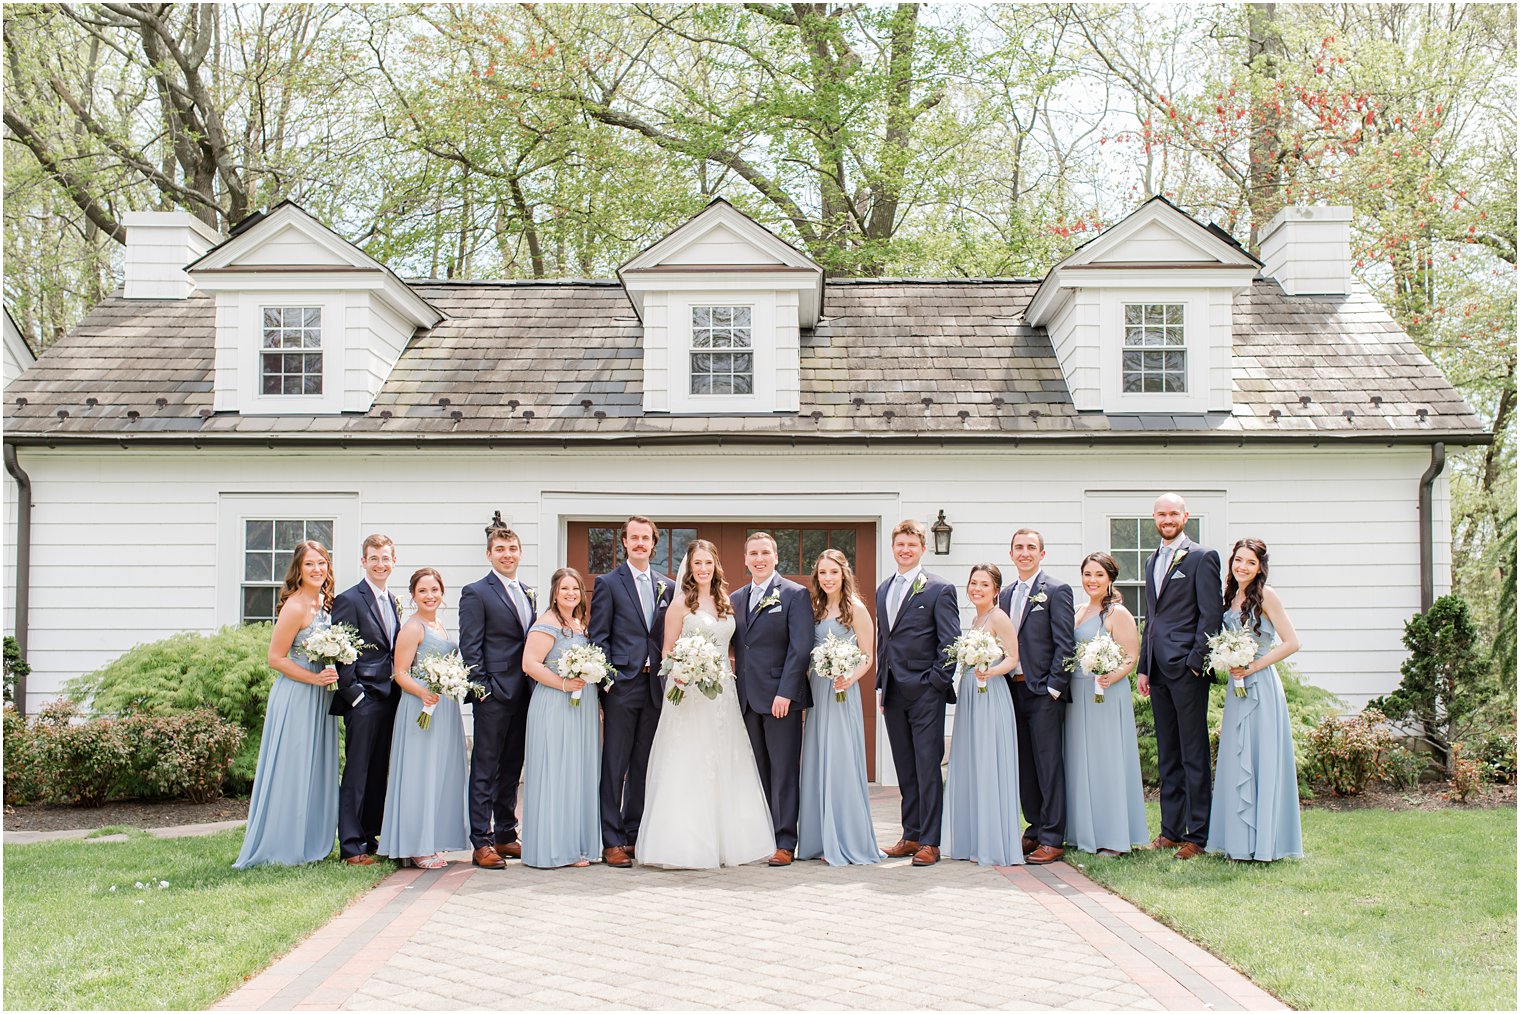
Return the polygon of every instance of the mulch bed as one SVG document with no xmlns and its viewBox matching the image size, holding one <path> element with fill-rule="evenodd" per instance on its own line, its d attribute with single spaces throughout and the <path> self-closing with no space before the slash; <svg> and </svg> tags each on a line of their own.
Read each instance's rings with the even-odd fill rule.
<svg viewBox="0 0 1520 1014">
<path fill-rule="evenodd" d="M 1347 797 L 1334 796 L 1327 788 L 1313 798 L 1302 802 L 1302 807 L 1338 811 L 1364 809 L 1411 810 L 1431 810 L 1449 808 L 1482 809 L 1516 805 L 1516 784 L 1484 785 L 1465 803 L 1454 803 L 1445 797 L 1448 788 L 1445 783 L 1433 782 L 1412 790 L 1397 789 L 1373 785 L 1357 796 Z"/>
<path fill-rule="evenodd" d="M 92 829 L 109 826 L 126 826 L 146 829 L 182 825 L 247 819 L 248 799 L 223 798 L 209 803 L 200 804 L 183 801 L 124 801 L 97 807 L 78 807 L 63 805 L 31 805 L 19 807 L 5 806 L 3 814 L 3 828 L 10 831 L 47 831 Z"/>
</svg>

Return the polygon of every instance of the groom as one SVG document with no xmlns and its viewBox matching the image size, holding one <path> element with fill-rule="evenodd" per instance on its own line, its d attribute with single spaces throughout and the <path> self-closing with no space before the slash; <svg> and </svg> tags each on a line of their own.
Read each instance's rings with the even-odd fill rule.
<svg viewBox="0 0 1520 1014">
<path fill-rule="evenodd" d="M 737 623 L 733 644 L 737 685 L 742 711 L 771 814 L 777 847 L 768 865 L 777 867 L 790 865 L 795 854 L 800 803 L 800 769 L 803 710 L 812 706 L 808 669 L 814 641 L 813 614 L 807 589 L 775 574 L 778 559 L 775 539 L 765 532 L 755 532 L 746 539 L 745 556 L 753 583 L 731 594 L 731 603 Z"/>
<path fill-rule="evenodd" d="M 627 561 L 595 581 L 587 633 L 591 642 L 603 650 L 615 670 L 613 685 L 601 694 L 603 725 L 600 782 L 600 806 L 604 863 L 615 868 L 630 868 L 644 806 L 647 767 L 661 707 L 661 682 L 658 675 L 662 661 L 665 615 L 674 593 L 674 582 L 653 570 L 649 560 L 659 540 L 659 529 L 648 517 L 632 516 L 625 522 L 621 538 Z"/>
</svg>

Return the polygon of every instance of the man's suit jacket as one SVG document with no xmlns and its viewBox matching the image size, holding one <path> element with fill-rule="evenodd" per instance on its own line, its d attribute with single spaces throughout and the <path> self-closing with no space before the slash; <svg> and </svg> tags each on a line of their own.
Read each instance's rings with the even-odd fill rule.
<svg viewBox="0 0 1520 1014">
<path fill-rule="evenodd" d="M 1158 550 L 1148 557 L 1144 566 L 1146 617 L 1143 631 L 1138 672 L 1152 678 L 1178 679 L 1191 674 L 1203 674 L 1207 651 L 1206 640 L 1221 629 L 1223 609 L 1220 562 L 1217 552 L 1193 542 L 1184 536 L 1173 557 L 1168 573 L 1162 578 L 1160 594 L 1156 591 L 1153 573 Z"/>
<path fill-rule="evenodd" d="M 596 579 L 591 600 L 588 639 L 603 650 L 616 671 L 615 679 L 620 681 L 632 679 L 639 674 L 646 660 L 650 663 L 653 673 L 657 674 L 662 663 L 665 615 L 674 595 L 674 582 L 665 575 L 650 570 L 651 592 L 654 599 L 654 620 L 647 625 L 633 569 L 625 562 L 610 573 Z M 659 679 L 653 679 L 654 695 L 659 697 Z"/>
<path fill-rule="evenodd" d="M 1074 618 L 1075 610 L 1071 587 L 1052 578 L 1043 569 L 1036 573 L 1020 617 L 1013 617 L 1018 630 L 1019 662 L 1027 689 L 1038 694 L 1047 694 L 1051 688 L 1059 692 L 1059 701 L 1069 701 L 1070 674 L 1064 667 L 1075 652 Z M 1006 613 L 1010 608 L 1017 581 L 1002 590 L 998 604 Z M 1036 601 L 1043 593 L 1045 602 Z"/>
<path fill-rule="evenodd" d="M 330 714 L 341 716 L 347 714 L 363 695 L 380 700 L 388 699 L 394 691 L 393 676 L 394 637 L 387 635 L 381 613 L 382 608 L 390 611 L 393 631 L 400 632 L 399 603 L 392 593 L 384 604 L 378 603 L 368 582 L 362 580 L 335 597 L 332 612 L 332 624 L 347 624 L 358 630 L 360 639 L 370 646 L 362 651 L 354 663 L 336 665 L 339 677 L 329 710 Z"/>
<path fill-rule="evenodd" d="M 460 623 L 460 651 L 474 678 L 502 701 L 512 701 L 532 693 L 532 681 L 523 673 L 522 662 L 527 629 L 522 623 L 498 575 L 494 571 L 462 590 L 459 607 Z M 537 614 L 535 597 L 531 589 L 519 582 L 528 601 L 531 625 Z"/>
<path fill-rule="evenodd" d="M 747 583 L 729 598 L 737 621 L 734 639 L 735 671 L 741 702 L 756 713 L 770 714 L 775 696 L 790 700 L 794 709 L 805 709 L 813 706 L 808 672 L 814 640 L 814 625 L 809 593 L 804 587 L 777 575 L 771 579 L 761 600 L 779 594 L 779 601 L 762 610 L 750 611 L 751 584 Z"/>
<path fill-rule="evenodd" d="M 926 571 L 921 571 L 924 586 L 917 593 L 910 588 L 901 605 L 895 625 L 890 622 L 888 593 L 896 574 L 878 586 L 876 597 L 877 638 L 876 653 L 878 684 L 884 691 L 884 704 L 890 704 L 899 697 L 905 700 L 915 699 L 927 692 L 942 693 L 949 704 L 956 700 L 954 689 L 955 664 L 947 651 L 961 632 L 956 588 L 948 582 Z"/>
</svg>

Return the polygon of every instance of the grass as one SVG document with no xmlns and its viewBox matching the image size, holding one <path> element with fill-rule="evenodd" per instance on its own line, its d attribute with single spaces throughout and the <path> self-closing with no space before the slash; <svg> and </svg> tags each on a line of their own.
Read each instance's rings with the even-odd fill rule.
<svg viewBox="0 0 1520 1014">
<path fill-rule="evenodd" d="M 4 1008 L 9 1009 L 204 1009 L 315 930 L 394 868 L 388 863 L 356 868 L 331 861 L 300 868 L 263 867 L 247 871 L 232 870 L 244 833 L 236 828 L 210 836 L 164 840 L 138 833 L 126 842 L 69 841 L 4 847 Z"/>
<path fill-rule="evenodd" d="M 1514 1009 L 1516 989 L 1516 810 L 1505 806 L 1497 809 L 1302 811 L 1305 859 L 1263 863 L 1239 863 L 1212 856 L 1177 863 L 1168 852 L 1142 852 L 1111 859 L 1067 852 L 1090 877 L 1197 942 L 1294 1007 L 1316 1009 Z M 1151 827 L 1158 823 L 1151 804 Z"/>
</svg>

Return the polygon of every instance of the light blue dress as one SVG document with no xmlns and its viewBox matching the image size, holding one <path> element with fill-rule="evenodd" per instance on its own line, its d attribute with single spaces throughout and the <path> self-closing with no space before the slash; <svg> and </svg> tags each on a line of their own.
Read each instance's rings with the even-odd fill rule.
<svg viewBox="0 0 1520 1014">
<path fill-rule="evenodd" d="M 448 697 L 440 697 L 426 730 L 416 724 L 423 707 L 420 697 L 398 690 L 399 700 L 393 729 L 383 818 L 378 851 L 393 858 L 426 857 L 438 852 L 466 850 L 470 847 L 467 814 L 467 758 L 460 705 Z M 416 655 L 417 660 L 456 652 L 458 644 L 412 619 L 424 629 Z"/>
<path fill-rule="evenodd" d="M 1072 676 L 1070 686 L 1071 697 L 1064 726 L 1064 754 L 1068 842 L 1086 853 L 1106 849 L 1121 853 L 1149 841 L 1148 837 L 1131 687 L 1127 678 L 1107 688 L 1103 703 L 1093 702 L 1094 678 L 1080 668 Z M 1102 629 L 1102 615 L 1097 613 L 1075 628 L 1078 643 L 1097 636 Z"/>
<path fill-rule="evenodd" d="M 1245 679 L 1246 698 L 1235 696 L 1232 679 L 1226 688 L 1208 836 L 1206 849 L 1233 859 L 1266 861 L 1303 856 L 1296 772 L 1291 726 L 1283 688 L 1274 665 Z M 1247 627 L 1258 644 L 1257 659 L 1269 652 L 1278 641 L 1270 620 L 1263 615 L 1260 634 Z M 1238 610 L 1224 613 L 1224 626 L 1235 631 L 1243 628 Z"/>
<path fill-rule="evenodd" d="M 974 670 L 962 669 L 954 716 L 942 825 L 943 853 L 948 858 L 970 860 L 989 867 L 1024 864 L 1019 806 L 1017 737 L 1011 692 L 1007 676 L 994 676 L 986 681 L 986 693 L 978 693 Z"/>
<path fill-rule="evenodd" d="M 837 701 L 832 682 L 812 671 L 809 677 L 814 705 L 804 718 L 797 859 L 825 859 L 830 865 L 875 864 L 885 857 L 877 845 L 871 814 L 865 754 L 864 723 L 859 683 L 849 686 L 844 702 Z M 836 620 L 827 618 L 815 625 L 815 647 L 824 643 L 830 634 L 856 644 L 855 634 Z"/>
<path fill-rule="evenodd" d="M 338 802 L 338 720 L 327 712 L 332 698 L 325 688 L 276 674 L 268 700 L 244 840 L 235 868 L 242 869 L 265 864 L 293 866 L 321 860 L 331 854 L 336 838 Z M 296 632 L 288 658 L 315 674 L 323 668 L 307 659 L 299 647 L 312 633 L 329 625 L 330 616 L 322 611 L 310 625 Z"/>
<path fill-rule="evenodd" d="M 570 695 L 549 686 L 536 687 L 528 707 L 522 812 L 522 862 L 529 867 L 558 868 L 598 857 L 602 849 L 599 810 L 600 745 L 600 711 L 597 686 L 589 684 L 583 689 L 579 707 L 573 706 Z M 568 634 L 549 624 L 539 623 L 529 630 L 550 633 L 555 641 L 543 664 L 553 672 L 564 651 L 590 642 L 584 634 Z"/>
</svg>

